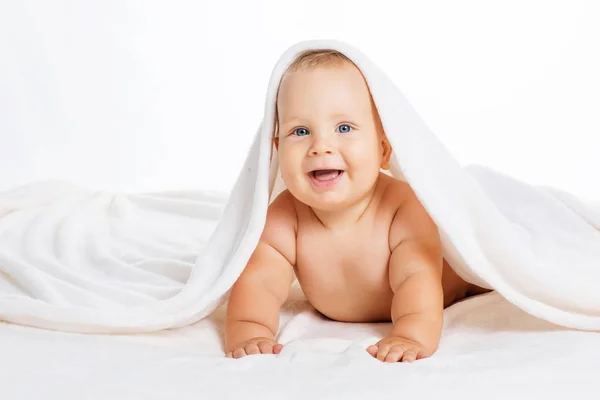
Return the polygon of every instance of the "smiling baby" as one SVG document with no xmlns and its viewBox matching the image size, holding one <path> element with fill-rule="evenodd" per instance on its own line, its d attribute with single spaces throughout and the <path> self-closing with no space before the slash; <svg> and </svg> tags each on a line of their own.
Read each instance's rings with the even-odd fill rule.
<svg viewBox="0 0 600 400">
<path fill-rule="evenodd" d="M 278 354 L 283 347 L 274 340 L 278 330 L 280 308 L 286 300 L 295 275 L 308 301 L 315 309 L 330 319 L 347 322 L 393 322 L 392 329 L 386 337 L 366 349 L 373 357 L 386 362 L 408 362 L 430 356 L 437 350 L 442 330 L 444 308 L 463 298 L 487 291 L 462 280 L 443 258 L 441 240 L 436 226 L 407 182 L 396 179 L 381 171 L 388 169 L 392 151 L 367 84 L 359 69 L 344 54 L 331 50 L 311 50 L 303 54 L 288 68 L 279 85 L 276 104 L 277 126 L 274 141 L 278 154 L 282 179 L 287 187 L 270 205 L 261 238 L 245 269 L 231 290 L 226 319 L 226 356 L 237 358 L 254 354 Z"/>
</svg>

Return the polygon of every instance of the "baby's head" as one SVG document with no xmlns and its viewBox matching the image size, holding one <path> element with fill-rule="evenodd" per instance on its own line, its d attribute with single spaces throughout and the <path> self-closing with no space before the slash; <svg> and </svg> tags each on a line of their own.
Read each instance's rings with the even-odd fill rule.
<svg viewBox="0 0 600 400">
<path fill-rule="evenodd" d="M 275 112 L 276 122 L 274 143 L 277 148 L 282 179 L 293 196 L 302 202 L 317 209 L 331 211 L 348 206 L 365 198 L 375 186 L 381 169 L 388 169 L 391 147 L 386 137 L 368 86 L 361 72 L 352 61 L 342 54 L 333 50 L 311 50 L 299 56 L 283 75 L 278 91 Z"/>
</svg>

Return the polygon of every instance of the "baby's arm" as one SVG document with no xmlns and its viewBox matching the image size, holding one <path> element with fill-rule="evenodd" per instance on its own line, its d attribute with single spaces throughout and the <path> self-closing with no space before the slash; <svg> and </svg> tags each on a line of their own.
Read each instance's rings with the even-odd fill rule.
<svg viewBox="0 0 600 400">
<path fill-rule="evenodd" d="M 389 337 L 379 342 L 376 349 L 370 348 L 369 352 L 383 361 L 409 361 L 430 356 L 437 350 L 443 326 L 443 296 L 442 279 L 443 258 L 441 241 L 436 225 L 411 190 L 411 196 L 405 200 L 395 215 L 390 231 L 390 247 L 392 251 L 389 266 L 389 281 L 394 294 L 391 311 L 393 324 L 393 329 Z"/>
<path fill-rule="evenodd" d="M 226 352 L 228 356 L 238 358 L 250 354 L 279 352 L 281 346 L 277 345 L 274 338 L 279 328 L 279 311 L 288 296 L 294 275 L 292 266 L 295 262 L 295 245 L 296 217 L 291 195 L 286 191 L 277 197 L 269 207 L 263 232 L 259 242 L 246 267 L 232 288 L 228 302 L 226 324 Z"/>
</svg>

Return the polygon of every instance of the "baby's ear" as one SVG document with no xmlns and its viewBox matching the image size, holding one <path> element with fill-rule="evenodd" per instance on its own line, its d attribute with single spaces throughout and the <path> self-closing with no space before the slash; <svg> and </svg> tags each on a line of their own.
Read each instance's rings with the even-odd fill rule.
<svg viewBox="0 0 600 400">
<path fill-rule="evenodd" d="M 391 145 L 388 140 L 384 133 L 381 143 L 382 145 L 382 161 L 381 168 L 385 170 L 389 170 L 390 166 L 389 163 L 391 156 L 392 150 Z"/>
</svg>

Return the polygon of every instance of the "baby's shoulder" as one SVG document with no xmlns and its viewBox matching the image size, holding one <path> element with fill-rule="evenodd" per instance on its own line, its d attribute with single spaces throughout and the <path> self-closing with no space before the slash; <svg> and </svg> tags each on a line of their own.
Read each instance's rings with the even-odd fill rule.
<svg viewBox="0 0 600 400">
<path fill-rule="evenodd" d="M 270 204 L 267 211 L 267 223 L 278 225 L 284 225 L 287 227 L 295 227 L 296 221 L 297 221 L 295 199 L 288 189 L 286 189 L 279 194 Z"/>
<path fill-rule="evenodd" d="M 410 185 L 406 182 L 390 176 L 385 176 L 385 185 L 381 195 L 381 201 L 387 208 L 391 208 L 395 211 L 402 206 L 405 202 L 410 201 L 414 198 L 416 198 L 415 194 Z"/>
<path fill-rule="evenodd" d="M 295 208 L 294 199 L 290 192 L 286 190 L 281 193 L 272 201 L 267 210 L 267 214 L 265 223 L 261 237 L 261 242 L 267 244 L 276 250 L 288 260 L 293 266 L 295 263 L 295 243 L 297 228 L 297 220 Z"/>
<path fill-rule="evenodd" d="M 411 186 L 405 181 L 395 179 L 390 184 L 386 191 L 385 196 L 393 207 L 394 211 L 394 216 L 391 222 L 390 231 L 390 242 L 397 244 L 404 240 L 417 237 L 419 241 L 425 241 L 436 240 L 439 236 L 439 232 L 435 223 Z"/>
</svg>

